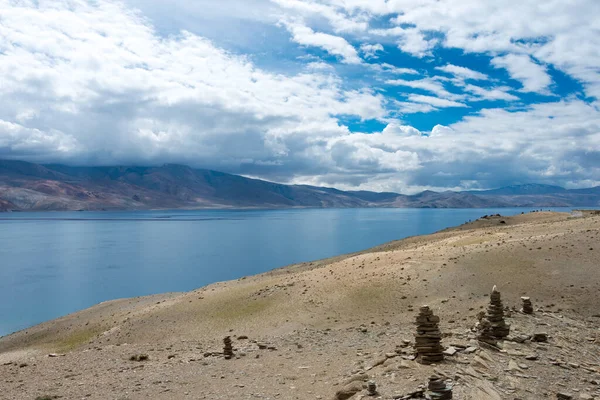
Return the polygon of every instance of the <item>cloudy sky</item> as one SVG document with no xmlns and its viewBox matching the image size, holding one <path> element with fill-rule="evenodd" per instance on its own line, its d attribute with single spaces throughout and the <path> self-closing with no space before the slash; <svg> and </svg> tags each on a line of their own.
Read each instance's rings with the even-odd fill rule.
<svg viewBox="0 0 600 400">
<path fill-rule="evenodd" d="M 0 0 L 0 158 L 85 165 L 182 163 L 281 182 L 412 193 L 425 189 L 476 189 L 531 182 L 563 185 L 570 188 L 600 185 L 600 4 L 597 0 L 460 0 Z"/>
</svg>

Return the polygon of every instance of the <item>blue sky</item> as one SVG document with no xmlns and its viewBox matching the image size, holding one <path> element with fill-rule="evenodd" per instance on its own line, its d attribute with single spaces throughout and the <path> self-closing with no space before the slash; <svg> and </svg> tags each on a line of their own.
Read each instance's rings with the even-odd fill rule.
<svg viewBox="0 0 600 400">
<path fill-rule="evenodd" d="M 425 190 L 478 189 L 533 182 L 560 185 L 571 188 L 600 185 L 600 113 L 598 99 L 600 95 L 600 10 L 595 0 L 581 0 L 576 3 L 500 0 L 495 2 L 435 0 L 252 0 L 195 1 L 133 0 L 0 0 L 0 75 L 0 157 L 81 165 L 182 163 L 281 182 L 409 193 Z"/>
</svg>

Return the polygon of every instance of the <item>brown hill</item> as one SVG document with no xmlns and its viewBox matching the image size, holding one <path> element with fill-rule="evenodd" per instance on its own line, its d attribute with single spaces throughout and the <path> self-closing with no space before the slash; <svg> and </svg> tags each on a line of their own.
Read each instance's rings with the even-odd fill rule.
<svg viewBox="0 0 600 400">
<path fill-rule="evenodd" d="M 428 191 L 409 196 L 396 193 L 382 193 L 363 191 L 343 191 L 331 188 L 302 185 L 286 185 L 204 169 L 194 169 L 187 166 L 170 164 L 157 167 L 124 166 L 108 167 L 72 167 L 58 164 L 40 165 L 20 161 L 0 160 L 0 211 L 17 210 L 112 210 L 224 208 L 355 207 L 467 208 L 512 207 L 543 207 L 600 206 L 600 188 L 568 190 L 554 186 L 532 184 L 508 187 L 490 191 L 468 192 L 438 192 Z"/>
</svg>

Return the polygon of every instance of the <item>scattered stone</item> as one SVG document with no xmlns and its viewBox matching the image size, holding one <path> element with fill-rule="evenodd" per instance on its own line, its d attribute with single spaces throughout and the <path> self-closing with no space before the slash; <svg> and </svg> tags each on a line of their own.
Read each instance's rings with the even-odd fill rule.
<svg viewBox="0 0 600 400">
<path fill-rule="evenodd" d="M 521 297 L 522 302 L 522 306 L 521 311 L 522 312 L 526 314 L 532 314 L 534 310 L 532 304 L 530 297 L 526 297 L 525 296 Z"/>
<path fill-rule="evenodd" d="M 525 359 L 528 360 L 534 361 L 538 359 L 538 355 L 534 354 L 532 354 L 525 356 Z"/>
<path fill-rule="evenodd" d="M 228 336 L 223 339 L 224 346 L 223 350 L 224 358 L 228 360 L 229 359 L 231 359 L 234 355 L 232 345 L 232 341 L 230 336 Z"/>
<path fill-rule="evenodd" d="M 511 359 L 509 361 L 507 370 L 510 372 L 521 372 L 521 368 L 519 366 L 515 361 Z"/>
<path fill-rule="evenodd" d="M 556 393 L 557 399 L 562 400 L 572 400 L 573 398 L 573 396 L 569 394 L 562 392 Z"/>
<path fill-rule="evenodd" d="M 420 399 L 424 398 L 424 393 L 425 393 L 424 389 L 421 389 L 414 391 L 404 395 L 397 395 L 392 397 L 393 399 L 398 400 Z"/>
<path fill-rule="evenodd" d="M 338 391 L 337 391 L 334 397 L 335 400 L 345 400 L 349 399 L 357 393 L 361 391 L 363 388 L 362 384 L 358 382 L 353 382 Z"/>
<path fill-rule="evenodd" d="M 517 334 L 509 339 L 507 336 L 507 340 L 511 340 L 516 343 L 523 343 L 530 339 L 531 338 L 529 335 L 521 334 Z"/>
<path fill-rule="evenodd" d="M 361 382 L 365 381 L 369 379 L 369 375 L 368 375 L 364 373 L 360 373 L 349 378 L 344 382 L 344 386 L 346 386 L 354 382 Z"/>
<path fill-rule="evenodd" d="M 471 346 L 469 347 L 467 347 L 464 351 L 464 353 L 469 354 L 473 353 L 477 351 L 477 347 Z"/>
<path fill-rule="evenodd" d="M 548 341 L 548 337 L 547 333 L 534 333 L 532 340 L 534 342 L 546 342 Z"/>
<path fill-rule="evenodd" d="M 137 355 L 133 355 L 130 357 L 130 361 L 136 361 L 140 362 L 149 360 L 149 356 L 146 354 L 135 354 Z"/>
<path fill-rule="evenodd" d="M 429 392 L 429 398 L 432 400 L 443 400 L 452 399 L 452 387 L 446 384 L 440 377 L 434 375 L 429 378 L 428 388 Z"/>
<path fill-rule="evenodd" d="M 423 364 L 430 364 L 443 361 L 444 358 L 443 349 L 441 342 L 442 335 L 438 326 L 440 320 L 438 316 L 435 316 L 428 306 L 426 305 L 420 307 L 420 312 L 416 318 L 417 332 L 415 336 L 415 347 L 417 355 L 417 361 Z"/>
<path fill-rule="evenodd" d="M 455 347 L 451 346 L 449 346 L 445 351 L 444 349 L 443 354 L 448 356 L 452 356 L 456 354 L 457 353 L 457 349 Z"/>
</svg>

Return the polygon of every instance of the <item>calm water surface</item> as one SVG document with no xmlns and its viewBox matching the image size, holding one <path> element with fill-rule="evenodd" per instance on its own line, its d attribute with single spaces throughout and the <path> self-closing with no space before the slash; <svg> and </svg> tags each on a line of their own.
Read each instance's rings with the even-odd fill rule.
<svg viewBox="0 0 600 400">
<path fill-rule="evenodd" d="M 530 209 L 329 209 L 225 211 L 65 212 L 41 213 L 0 213 L 0 336 L 88 307 L 105 300 L 166 292 L 191 290 L 213 282 L 233 279 L 294 263 L 313 260 L 361 250 L 407 236 L 429 233 L 489 214 L 513 215 Z"/>
</svg>

